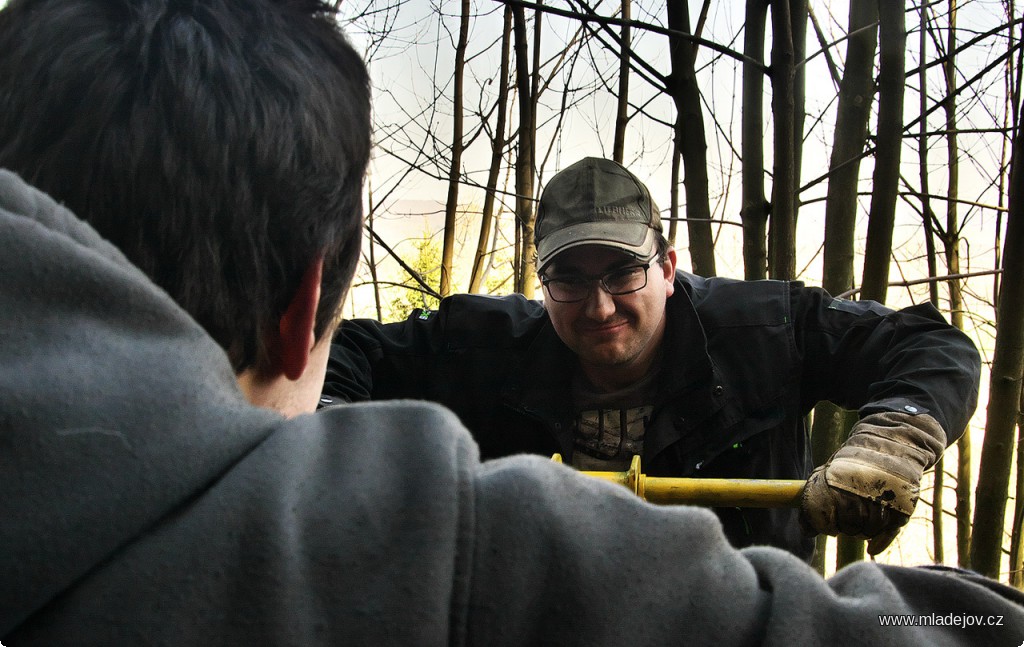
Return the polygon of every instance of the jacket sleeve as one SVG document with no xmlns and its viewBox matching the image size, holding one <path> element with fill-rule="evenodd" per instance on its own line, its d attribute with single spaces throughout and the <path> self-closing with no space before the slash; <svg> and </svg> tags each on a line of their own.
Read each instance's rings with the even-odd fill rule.
<svg viewBox="0 0 1024 647">
<path fill-rule="evenodd" d="M 846 408 L 859 410 L 861 416 L 882 411 L 900 411 L 911 414 L 928 413 L 941 423 L 950 444 L 962 435 L 977 405 L 981 363 L 977 349 L 965 334 L 947 323 L 940 313 L 928 303 L 894 311 L 871 301 L 858 302 L 836 299 L 820 288 L 806 288 L 794 283 L 791 287 L 791 306 L 793 311 L 797 349 L 802 358 L 801 392 L 804 406 L 809 407 L 819 400 L 828 400 Z"/>
<path fill-rule="evenodd" d="M 436 311 L 416 309 L 405 321 L 384 324 L 368 319 L 344 321 L 333 339 L 322 399 L 337 402 L 391 399 L 419 399 L 449 403 L 452 389 L 484 389 L 492 384 L 472 381 L 483 371 L 499 382 L 503 379 L 502 367 L 495 365 L 481 366 L 481 358 L 495 352 L 506 360 L 527 348 L 548 320 L 541 304 L 518 295 L 500 297 L 460 294 L 444 298 Z M 466 365 L 472 365 L 477 372 L 466 372 Z M 454 374 L 458 386 L 451 383 Z"/>
<path fill-rule="evenodd" d="M 405 321 L 384 324 L 370 319 L 345 320 L 340 326 L 332 342 L 321 403 L 326 404 L 396 398 L 429 399 L 431 356 L 437 353 L 444 335 L 444 310 L 436 311 L 416 309 Z"/>
<path fill-rule="evenodd" d="M 734 550 L 723 536 L 718 519 L 709 510 L 680 506 L 655 506 L 644 503 L 620 486 L 582 477 L 539 457 L 515 457 L 481 464 L 476 480 L 476 528 L 466 644 L 498 645 L 577 645 L 600 644 L 686 645 L 936 645 L 1018 644 L 1024 633 L 1024 594 L 998 583 L 960 571 L 885 566 L 863 561 L 826 580 L 790 553 L 768 547 Z"/>
</svg>

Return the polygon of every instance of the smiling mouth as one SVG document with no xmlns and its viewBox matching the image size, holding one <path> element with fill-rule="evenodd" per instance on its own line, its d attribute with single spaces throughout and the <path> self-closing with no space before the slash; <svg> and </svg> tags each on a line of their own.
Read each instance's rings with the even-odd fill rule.
<svg viewBox="0 0 1024 647">
<path fill-rule="evenodd" d="M 600 324 L 598 325 L 589 325 L 583 328 L 582 333 L 590 335 L 597 335 L 599 336 L 612 334 L 622 329 L 627 326 L 628 322 L 623 320 L 614 322 Z"/>
</svg>

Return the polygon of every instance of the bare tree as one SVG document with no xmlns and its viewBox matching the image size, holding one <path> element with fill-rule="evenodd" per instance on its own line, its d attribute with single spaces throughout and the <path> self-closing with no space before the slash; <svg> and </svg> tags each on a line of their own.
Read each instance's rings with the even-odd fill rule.
<svg viewBox="0 0 1024 647">
<path fill-rule="evenodd" d="M 669 37 L 672 69 L 668 88 L 676 107 L 675 135 L 685 174 L 684 184 L 686 191 L 686 213 L 690 259 L 693 271 L 704 276 L 713 276 L 717 273 L 714 254 L 707 168 L 707 148 L 699 88 L 696 82 L 694 44 L 687 39 L 674 35 Z M 674 0 L 667 3 L 668 27 L 679 34 L 691 34 L 689 15 L 689 4 L 687 0 Z"/>
<path fill-rule="evenodd" d="M 929 276 L 937 276 L 937 265 L 935 239 L 933 223 L 934 217 L 929 189 L 928 141 L 927 120 L 922 118 L 919 122 L 918 143 L 918 166 L 921 190 L 919 195 Z M 933 557 L 937 564 L 945 561 L 944 537 L 944 511 L 943 500 L 945 455 L 939 457 L 933 472 L 933 488 L 931 501 Z M 929 25 L 927 6 L 923 5 L 920 7 L 919 36 L 919 50 L 923 61 L 927 57 Z M 922 64 L 919 68 L 919 111 L 921 115 L 927 114 L 928 102 L 928 82 L 927 67 Z M 929 300 L 935 308 L 940 307 L 937 283 L 929 283 Z"/>
<path fill-rule="evenodd" d="M 985 435 L 981 455 L 970 554 L 970 568 L 990 577 L 998 577 L 1002 552 L 1003 524 L 1008 492 L 1015 428 L 1021 424 L 1021 386 L 1024 373 L 1024 135 L 1024 124 L 1019 121 L 1014 142 L 1009 190 L 1009 207 L 1006 217 L 1005 243 L 1002 256 L 1003 271 L 997 309 L 998 324 L 991 371 Z"/>
<path fill-rule="evenodd" d="M 376 246 L 371 236 L 369 243 L 366 247 L 367 253 L 367 264 L 371 273 L 371 277 L 374 287 L 374 303 L 376 316 L 378 320 L 382 319 L 383 313 L 381 299 L 379 278 L 377 272 L 377 261 L 375 255 Z M 366 226 L 371 232 L 373 229 L 373 220 L 375 212 L 375 208 L 373 197 L 372 183 L 368 183 L 368 211 L 366 219 Z"/>
<path fill-rule="evenodd" d="M 453 99 L 453 129 L 451 151 L 451 161 L 448 179 L 448 192 L 445 205 L 446 210 L 443 241 L 439 291 L 442 296 L 448 296 L 452 291 L 452 264 L 454 253 L 458 207 L 459 187 L 462 173 L 461 163 L 464 144 L 463 140 L 464 118 L 463 111 L 465 62 L 470 20 L 470 0 L 461 0 L 460 25 L 455 59 Z"/>
<path fill-rule="evenodd" d="M 534 189 L 535 161 L 534 154 L 536 123 L 536 106 L 534 92 L 537 74 L 531 72 L 528 54 L 525 12 L 521 5 L 512 5 L 519 115 L 518 154 L 516 166 L 516 198 L 517 236 L 518 246 L 515 290 L 529 296 L 533 295 L 536 269 L 532 261 L 535 255 L 533 236 L 535 218 L 534 203 Z M 538 23 L 541 19 L 541 13 L 536 11 L 534 20 Z M 539 33 L 539 25 L 535 24 L 536 33 Z"/>
<path fill-rule="evenodd" d="M 508 107 L 509 74 L 510 66 L 510 48 L 512 28 L 512 9 L 507 5 L 504 9 L 504 21 L 501 44 L 501 60 L 498 78 L 498 95 L 496 103 L 496 121 L 491 141 L 491 158 L 481 216 L 479 237 L 470 279 L 469 292 L 479 292 L 483 282 L 484 269 L 487 265 L 488 245 L 491 239 L 491 232 L 498 179 L 500 175 L 506 143 L 505 132 Z"/>
<path fill-rule="evenodd" d="M 956 62 L 957 0 L 950 0 L 946 55 L 943 63 L 946 97 L 943 103 L 946 119 L 947 164 L 948 172 L 946 223 L 943 240 L 945 250 L 947 274 L 955 276 L 961 274 L 960 251 L 960 224 L 958 214 L 959 182 L 959 154 L 956 111 Z M 957 481 L 957 500 L 956 507 L 958 559 L 961 566 L 968 566 L 971 526 L 971 439 L 969 433 L 964 433 L 958 442 Z M 964 310 L 961 280 L 953 278 L 947 282 L 949 297 L 949 311 L 951 323 L 962 331 L 964 327 Z M 951 430 L 956 433 L 964 430 Z"/>
<path fill-rule="evenodd" d="M 888 0 L 879 4 L 879 80 L 878 85 L 879 111 L 876 154 L 872 183 L 873 189 L 869 214 L 867 238 L 861 294 L 862 298 L 885 302 L 886 298 L 898 183 L 903 124 L 903 106 L 905 82 L 905 51 L 906 39 L 904 5 L 903 0 Z M 841 542 L 842 554 L 836 563 L 840 565 L 863 558 L 863 542 L 848 538 Z"/>
<path fill-rule="evenodd" d="M 1024 588 L 1024 523 L 1024 471 L 1020 467 L 1024 462 L 1024 424 L 1018 424 L 1016 459 L 1017 468 L 1016 475 L 1014 515 L 1011 528 L 1010 565 L 1010 583 L 1019 588 Z M 1008 53 L 1004 78 L 1005 93 L 1004 108 L 1004 124 L 1017 122 L 1021 83 L 1021 74 L 1024 68 L 1019 58 L 1024 56 L 1024 51 L 1018 52 L 1017 64 L 1012 54 L 1018 41 L 1014 33 L 1014 24 L 1011 19 L 1007 26 L 1007 49 Z M 1001 244 L 1000 236 L 1001 222 L 997 219 L 996 235 L 997 265 L 1001 262 L 998 254 Z M 1007 16 L 1011 18 L 1015 15 L 1015 2 L 1011 0 L 1007 4 Z M 994 278 L 994 293 L 998 294 L 999 288 L 998 274 Z M 1024 393 L 1022 393 L 1020 408 L 1024 412 Z M 1004 138 L 1003 159 L 1007 156 Z M 1000 202 L 1005 192 L 1000 190 Z"/>
<path fill-rule="evenodd" d="M 621 0 L 621 14 L 623 21 L 621 28 L 621 46 L 619 58 L 619 67 L 617 101 L 617 109 L 613 145 L 613 159 L 621 164 L 623 160 L 627 125 L 628 124 L 630 61 L 630 36 L 631 0 Z"/>
<path fill-rule="evenodd" d="M 842 293 L 854 288 L 854 245 L 861 160 L 867 144 L 868 124 L 875 92 L 874 77 L 878 16 L 878 0 L 850 0 L 849 25 L 846 60 L 840 85 L 833 147 L 831 153 L 825 210 L 823 273 L 823 287 L 834 295 Z"/>
<path fill-rule="evenodd" d="M 861 297 L 885 303 L 887 289 L 898 183 L 903 124 L 903 111 L 905 80 L 905 51 L 906 41 L 904 0 L 889 0 L 879 3 L 879 111 L 875 168 L 872 181 L 873 189 L 869 217 Z"/>
<path fill-rule="evenodd" d="M 795 139 L 795 106 L 794 102 L 795 82 L 795 60 L 790 5 L 787 1 L 772 2 L 771 10 L 773 31 L 772 44 L 772 111 L 775 128 L 774 149 L 774 162 L 768 250 L 769 276 L 778 279 L 794 279 L 796 274 L 796 231 L 796 176 L 794 143 Z"/>
<path fill-rule="evenodd" d="M 849 22 L 846 61 L 840 83 L 834 143 L 832 148 L 825 211 L 824 250 L 822 286 L 832 294 L 841 294 L 853 288 L 854 272 L 854 245 L 860 164 L 867 142 L 868 123 L 875 90 L 873 74 L 877 34 L 878 12 L 876 0 L 850 0 Z M 829 403 L 820 403 L 815 410 L 811 439 L 815 460 L 821 465 L 845 439 L 856 417 Z M 861 559 L 863 543 L 840 538 L 839 565 Z M 819 552 L 823 552 L 824 544 L 822 540 Z"/>
<path fill-rule="evenodd" d="M 765 30 L 769 0 L 747 0 L 744 34 L 744 53 L 747 59 L 743 64 L 742 165 L 742 195 L 740 216 L 743 228 L 744 278 L 751 280 L 764 279 L 767 275 L 767 251 L 766 242 L 769 205 L 765 197 L 764 181 L 763 108 Z"/>
<path fill-rule="evenodd" d="M 794 191 L 800 185 L 806 102 L 806 51 L 807 29 L 809 10 L 808 0 L 789 0 L 790 4 L 791 35 L 793 44 L 794 64 L 793 105 L 794 112 L 793 131 L 793 141 Z M 795 193 L 794 197 L 795 201 L 798 197 Z M 796 210 L 795 216 L 799 215 Z"/>
</svg>

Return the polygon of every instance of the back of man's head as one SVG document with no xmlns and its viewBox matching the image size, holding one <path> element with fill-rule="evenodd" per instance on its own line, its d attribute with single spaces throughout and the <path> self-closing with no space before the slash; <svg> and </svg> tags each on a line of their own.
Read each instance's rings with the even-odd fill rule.
<svg viewBox="0 0 1024 647">
<path fill-rule="evenodd" d="M 328 330 L 355 270 L 361 233 L 361 185 L 370 150 L 369 88 L 365 65 L 338 30 L 330 8 L 316 0 L 12 0 L 0 14 L 0 167 L 9 168 L 61 201 L 115 244 L 198 320 L 228 352 L 236 372 L 267 363 L 266 331 L 277 324 L 309 265 L 324 257 L 324 277 L 315 330 L 318 337 Z"/>
</svg>

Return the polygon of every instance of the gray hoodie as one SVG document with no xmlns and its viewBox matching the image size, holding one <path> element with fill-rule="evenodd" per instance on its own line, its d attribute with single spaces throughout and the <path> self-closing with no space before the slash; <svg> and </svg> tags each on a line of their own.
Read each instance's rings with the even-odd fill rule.
<svg viewBox="0 0 1024 647">
<path fill-rule="evenodd" d="M 88 226 L 10 173 L 0 172 L 0 539 L 0 641 L 5 645 L 443 645 L 755 645 L 1019 645 L 1024 639 L 1024 610 L 1019 593 L 983 578 L 957 572 L 858 564 L 825 581 L 794 556 L 771 548 L 731 549 L 714 514 L 698 508 L 648 506 L 618 486 L 589 479 L 542 458 L 522 456 L 480 464 L 475 443 L 453 415 L 436 405 L 405 402 L 343 406 L 288 420 L 244 401 L 224 353 L 185 312 Z M 925 622 L 932 626 L 882 627 L 881 614 L 904 614 L 897 622 Z"/>
</svg>

